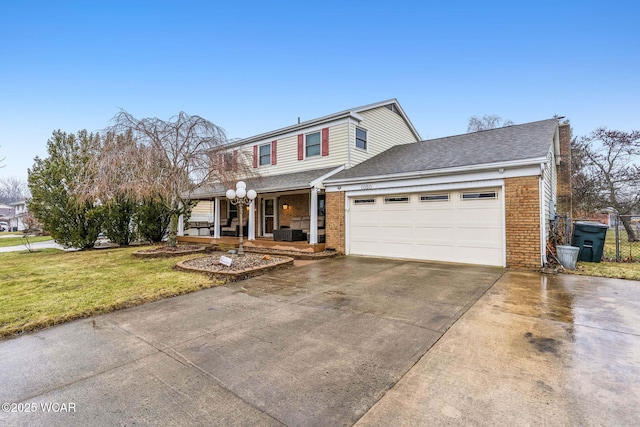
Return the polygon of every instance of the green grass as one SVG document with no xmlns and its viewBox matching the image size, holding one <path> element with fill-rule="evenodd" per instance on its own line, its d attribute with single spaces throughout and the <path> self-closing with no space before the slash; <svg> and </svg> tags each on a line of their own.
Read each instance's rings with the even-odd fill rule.
<svg viewBox="0 0 640 427">
<path fill-rule="evenodd" d="M 624 260 L 629 259 L 640 262 L 640 242 L 628 242 L 628 237 L 627 232 L 621 229 L 619 233 L 619 238 L 620 258 Z M 615 247 L 615 230 L 607 230 L 607 234 L 604 249 L 604 258 L 615 259 L 616 254 Z"/>
<path fill-rule="evenodd" d="M 22 237 L 22 233 L 19 233 L 21 236 L 0 238 L 0 247 L 5 247 L 23 245 L 27 241 Z M 28 242 L 31 243 L 46 241 L 52 240 L 51 236 L 34 236 L 28 238 Z"/>
<path fill-rule="evenodd" d="M 567 273 L 574 274 L 585 275 L 599 277 L 617 278 L 635 280 L 640 280 L 640 262 L 626 263 L 604 262 L 597 263 L 583 262 L 578 262 L 576 270 L 572 271 L 566 270 Z"/>
<path fill-rule="evenodd" d="M 627 234 L 624 230 L 620 230 L 620 259 L 627 261 L 618 263 L 605 261 L 599 263 L 579 262 L 575 271 L 566 271 L 572 274 L 588 275 L 590 276 L 629 279 L 634 280 L 640 280 L 640 242 L 628 243 Z M 615 230 L 607 230 L 607 234 L 604 249 L 604 258 L 610 260 L 615 260 Z"/>
<path fill-rule="evenodd" d="M 171 269 L 178 261 L 195 257 L 193 255 L 166 259 L 144 259 L 134 258 L 131 253 L 142 248 L 120 248 L 73 252 L 65 252 L 52 249 L 30 253 L 25 251 L 0 254 L 0 338 L 42 328 L 76 319 L 137 305 L 168 297 L 187 293 L 218 285 L 214 281 L 203 275 L 181 272 Z"/>
</svg>

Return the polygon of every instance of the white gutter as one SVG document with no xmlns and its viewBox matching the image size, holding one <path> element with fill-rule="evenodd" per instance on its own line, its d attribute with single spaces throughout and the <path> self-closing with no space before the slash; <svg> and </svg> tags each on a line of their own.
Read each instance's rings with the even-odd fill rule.
<svg viewBox="0 0 640 427">
<path fill-rule="evenodd" d="M 373 181 L 388 181 L 401 180 L 409 178 L 415 178 L 433 175 L 445 175 L 468 172 L 469 171 L 477 171 L 504 168 L 512 168 L 535 165 L 542 163 L 546 163 L 547 157 L 540 157 L 540 158 L 521 160 L 506 162 L 500 162 L 476 165 L 469 165 L 449 168 L 437 169 L 429 171 L 414 171 L 390 175 L 379 175 L 363 177 L 338 179 L 330 179 L 325 181 L 325 185 L 341 185 L 365 183 Z"/>
<path fill-rule="evenodd" d="M 323 181 L 327 178 L 345 169 L 345 165 L 341 165 L 335 169 L 321 176 L 310 182 L 309 186 L 313 188 L 314 187 L 321 189 L 324 189 Z"/>
</svg>

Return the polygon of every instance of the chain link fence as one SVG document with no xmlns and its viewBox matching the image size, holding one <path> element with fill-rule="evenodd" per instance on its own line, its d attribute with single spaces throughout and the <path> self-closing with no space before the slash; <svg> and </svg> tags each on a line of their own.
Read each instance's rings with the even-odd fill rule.
<svg viewBox="0 0 640 427">
<path fill-rule="evenodd" d="M 609 227 L 606 233 L 606 239 L 604 244 L 603 261 L 616 262 L 640 262 L 640 220 L 640 216 L 624 215 L 617 215 L 614 213 L 609 216 Z M 557 256 L 556 247 L 562 245 L 571 245 L 575 222 L 583 221 L 594 222 L 594 220 L 587 218 L 577 219 L 566 216 L 557 216 L 551 222 L 547 251 L 548 258 L 555 260 Z M 635 234 L 635 240 L 633 235 L 630 240 L 629 235 L 623 224 L 626 222 Z"/>
<path fill-rule="evenodd" d="M 607 260 L 618 262 L 640 262 L 640 241 L 637 240 L 640 238 L 640 217 L 628 215 L 617 215 L 613 214 L 612 219 L 613 223 L 608 231 L 607 238 L 605 242 L 605 249 L 603 257 Z M 628 231 L 624 226 L 625 222 L 628 225 L 631 231 L 635 236 L 630 237 Z"/>
</svg>

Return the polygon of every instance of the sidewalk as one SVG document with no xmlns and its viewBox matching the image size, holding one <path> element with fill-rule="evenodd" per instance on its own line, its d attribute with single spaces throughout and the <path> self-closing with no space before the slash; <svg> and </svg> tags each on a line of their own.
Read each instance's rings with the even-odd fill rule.
<svg viewBox="0 0 640 427">
<path fill-rule="evenodd" d="M 34 250 L 53 248 L 62 250 L 66 250 L 63 246 L 57 243 L 53 240 L 48 241 L 31 243 L 31 249 Z M 4 247 L 0 247 L 0 253 L 5 252 L 9 252 L 26 251 L 27 247 L 22 244 L 20 245 Z M 15 237 L 14 235 L 10 237 Z"/>
</svg>

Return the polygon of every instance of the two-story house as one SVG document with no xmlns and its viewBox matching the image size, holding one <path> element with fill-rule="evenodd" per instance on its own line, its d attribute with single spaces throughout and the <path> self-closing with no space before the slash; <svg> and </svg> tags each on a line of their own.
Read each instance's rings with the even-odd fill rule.
<svg viewBox="0 0 640 427">
<path fill-rule="evenodd" d="M 226 147 L 230 158 L 247 158 L 259 176 L 246 179 L 247 187 L 255 189 L 259 197 L 248 209 L 247 238 L 251 240 L 269 239 L 283 227 L 292 226 L 293 218 L 309 217 L 308 243 L 314 247 L 331 248 L 348 255 L 391 257 L 500 266 L 535 268 L 545 264 L 548 235 L 556 212 L 566 213 L 570 206 L 570 128 L 556 118 L 484 131 L 423 141 L 396 100 L 392 99 L 319 118 L 238 141 Z M 193 195 L 200 200 L 192 217 L 223 225 L 237 215 L 236 207 L 226 202 L 224 185 L 214 185 Z M 216 239 L 221 237 L 220 226 L 184 230 L 187 235 L 210 234 Z"/>
<path fill-rule="evenodd" d="M 346 168 L 350 168 L 396 145 L 420 141 L 420 136 L 395 98 L 385 101 L 350 109 L 237 141 L 224 147 L 229 158 L 248 159 L 255 172 L 254 176 L 245 179 L 248 187 L 257 191 L 259 197 L 250 207 L 247 217 L 247 238 L 252 241 L 258 237 L 272 238 L 274 229 L 290 226 L 292 218 L 308 217 L 309 225 L 308 241 L 311 245 L 318 243 L 318 219 L 322 223 L 325 212 L 325 192 L 323 181 Z M 189 223 L 178 234 L 220 237 L 221 226 L 188 228 L 193 224 L 205 222 L 222 225 L 228 224 L 229 220 L 237 216 L 237 207 L 227 202 L 225 195 L 227 188 L 221 185 L 213 185 L 202 189 L 191 196 L 200 202 L 194 207 Z"/>
</svg>

